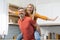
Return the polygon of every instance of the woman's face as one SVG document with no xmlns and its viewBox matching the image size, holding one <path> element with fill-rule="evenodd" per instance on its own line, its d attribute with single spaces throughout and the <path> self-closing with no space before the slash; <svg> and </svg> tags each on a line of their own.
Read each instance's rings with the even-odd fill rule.
<svg viewBox="0 0 60 40">
<path fill-rule="evenodd" d="M 34 10 L 34 7 L 32 5 L 28 5 L 27 8 L 27 12 L 30 13 Z"/>
</svg>

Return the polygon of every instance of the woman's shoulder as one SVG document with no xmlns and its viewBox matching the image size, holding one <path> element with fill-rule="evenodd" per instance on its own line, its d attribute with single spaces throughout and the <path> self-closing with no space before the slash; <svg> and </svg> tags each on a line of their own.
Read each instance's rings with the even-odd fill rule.
<svg viewBox="0 0 60 40">
<path fill-rule="evenodd" d="M 35 15 L 41 15 L 39 13 L 35 13 Z"/>
<path fill-rule="evenodd" d="M 35 17 L 41 15 L 39 13 L 35 13 L 34 17 L 35 15 Z"/>
</svg>

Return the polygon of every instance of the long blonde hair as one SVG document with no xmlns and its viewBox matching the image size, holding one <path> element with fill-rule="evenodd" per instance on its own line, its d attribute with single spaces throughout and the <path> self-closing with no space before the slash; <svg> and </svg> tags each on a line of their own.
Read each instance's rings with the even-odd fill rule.
<svg viewBox="0 0 60 40">
<path fill-rule="evenodd" d="M 36 7 L 32 4 L 27 4 L 33 7 L 33 9 L 31 13 L 32 14 L 32 18 L 33 20 L 36 12 Z M 26 12 L 27 14 L 25 15 L 29 16 L 27 12 Z M 26 10 L 27 11 L 27 7 Z"/>
</svg>

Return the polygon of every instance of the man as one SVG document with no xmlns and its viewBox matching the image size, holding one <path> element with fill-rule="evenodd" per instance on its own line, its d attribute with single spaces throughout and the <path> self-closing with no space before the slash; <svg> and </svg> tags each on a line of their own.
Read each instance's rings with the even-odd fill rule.
<svg viewBox="0 0 60 40">
<path fill-rule="evenodd" d="M 34 26 L 37 26 L 34 21 L 35 20 L 30 19 L 32 18 L 30 17 L 25 16 L 26 13 L 24 8 L 20 8 L 18 11 L 18 14 L 20 18 L 18 21 L 19 27 L 23 35 L 23 40 L 35 40 L 34 37 Z M 32 25 L 33 25 L 33 26 L 32 27 Z"/>
</svg>

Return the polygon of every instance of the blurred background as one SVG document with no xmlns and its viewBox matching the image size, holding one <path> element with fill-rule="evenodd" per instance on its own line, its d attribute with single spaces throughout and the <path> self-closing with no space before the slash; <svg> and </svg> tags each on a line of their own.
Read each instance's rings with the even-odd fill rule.
<svg viewBox="0 0 60 40">
<path fill-rule="evenodd" d="M 41 29 L 42 37 L 41 35 L 41 40 L 47 40 L 52 39 L 56 40 L 54 39 L 59 40 L 60 38 L 60 0 L 0 0 L 0 39 L 9 40 L 16 40 L 17 35 L 20 34 L 20 33 L 17 22 L 18 18 L 18 16 L 19 15 L 8 12 L 10 8 L 12 11 L 17 11 L 19 7 L 26 7 L 29 3 L 30 5 L 30 3 L 35 5 L 36 9 L 37 9 L 36 12 L 42 15 L 44 15 L 50 18 L 56 18 L 54 17 L 59 16 L 57 20 L 55 21 L 45 21 L 41 19 L 37 19 L 37 24 L 39 24 Z"/>
</svg>

